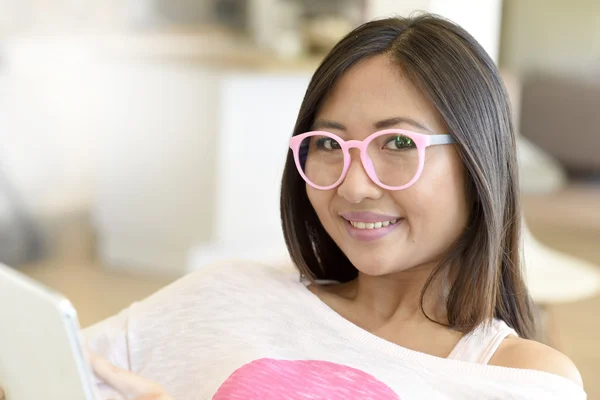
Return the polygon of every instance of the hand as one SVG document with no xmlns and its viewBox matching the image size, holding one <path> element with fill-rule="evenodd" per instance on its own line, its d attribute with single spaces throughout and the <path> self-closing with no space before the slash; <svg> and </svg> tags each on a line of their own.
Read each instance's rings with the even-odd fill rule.
<svg viewBox="0 0 600 400">
<path fill-rule="evenodd" d="M 0 390 L 0 400 L 5 400 L 5 398 L 6 400 L 4 391 L 1 387 Z"/>
<path fill-rule="evenodd" d="M 90 351 L 89 356 L 92 368 L 99 378 L 119 392 L 128 399 L 139 400 L 173 400 L 159 384 L 145 379 L 126 370 L 120 368 L 110 363 L 98 355 Z M 4 400 L 1 395 L 0 400 Z"/>
</svg>

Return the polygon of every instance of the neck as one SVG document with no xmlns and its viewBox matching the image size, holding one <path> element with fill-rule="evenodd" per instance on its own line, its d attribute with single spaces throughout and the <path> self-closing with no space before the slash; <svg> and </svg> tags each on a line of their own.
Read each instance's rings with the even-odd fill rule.
<svg viewBox="0 0 600 400">
<path fill-rule="evenodd" d="M 422 291 L 436 264 L 412 268 L 409 270 L 383 276 L 370 276 L 359 273 L 358 278 L 348 284 L 344 291 L 343 296 L 350 300 L 359 313 L 367 316 L 372 324 L 377 325 L 392 322 L 411 322 L 418 323 L 427 321 L 427 316 L 439 322 L 447 323 L 446 310 L 446 300 L 444 295 L 442 274 L 431 283 L 421 302 Z"/>
</svg>

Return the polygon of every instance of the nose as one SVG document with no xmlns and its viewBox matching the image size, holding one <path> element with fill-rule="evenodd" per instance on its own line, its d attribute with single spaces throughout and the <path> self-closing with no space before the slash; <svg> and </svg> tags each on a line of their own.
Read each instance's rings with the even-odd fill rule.
<svg viewBox="0 0 600 400">
<path fill-rule="evenodd" d="M 370 179 L 362 164 L 358 150 L 355 154 L 351 154 L 350 166 L 345 177 L 338 187 L 337 192 L 338 194 L 349 202 L 355 204 L 359 203 L 366 199 L 379 199 L 383 194 L 383 189 Z"/>
</svg>

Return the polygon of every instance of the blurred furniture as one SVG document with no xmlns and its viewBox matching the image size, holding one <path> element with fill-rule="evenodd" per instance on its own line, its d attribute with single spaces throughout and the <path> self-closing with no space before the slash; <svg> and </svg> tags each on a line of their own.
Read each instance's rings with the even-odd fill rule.
<svg viewBox="0 0 600 400">
<path fill-rule="evenodd" d="M 522 135 L 530 140 L 561 163 L 570 172 L 600 176 L 600 77 L 580 75 L 574 76 L 545 73 L 526 77 L 523 82 L 520 128 Z"/>
<path fill-rule="evenodd" d="M 41 230 L 38 223 L 32 217 L 30 211 L 11 181 L 9 177 L 4 172 L 3 165 L 0 164 L 0 262 L 11 266 L 15 266 L 38 259 L 42 256 L 43 251 Z"/>
<path fill-rule="evenodd" d="M 584 260 L 556 250 L 544 245 L 533 236 L 526 226 L 523 233 L 524 251 L 524 265 L 531 296 L 538 304 L 547 305 L 584 300 L 600 293 L 600 267 Z"/>
<path fill-rule="evenodd" d="M 525 270 L 532 296 L 543 312 L 544 329 L 546 336 L 546 342 L 554 347 L 561 348 L 562 339 L 559 333 L 565 329 L 556 325 L 554 309 L 567 303 L 582 304 L 579 302 L 590 299 L 598 299 L 600 294 L 600 266 L 593 264 L 600 260 L 600 194 L 600 188 L 590 185 L 570 184 L 550 194 L 531 193 L 523 195 L 523 205 L 526 221 L 533 234 L 526 228 L 524 242 Z M 552 248 L 545 244 L 552 243 Z M 577 254 L 576 258 L 570 254 Z"/>
<path fill-rule="evenodd" d="M 245 1 L 237 0 L 206 0 L 202 1 L 190 0 L 180 0 L 176 1 L 166 0 L 127 0 L 125 3 L 131 26 L 139 29 L 154 30 L 168 27 L 191 28 L 206 24 L 225 23 L 232 25 L 243 26 L 244 21 Z"/>
<path fill-rule="evenodd" d="M 564 187 L 567 181 L 566 174 L 563 167 L 553 158 L 547 154 L 534 144 L 520 134 L 519 129 L 517 129 L 517 142 L 518 164 L 520 176 L 520 189 L 523 194 L 534 193 L 548 193 L 553 192 Z M 501 74 L 507 89 L 512 105 L 513 117 L 516 124 L 520 120 L 522 91 L 521 81 L 512 71 L 504 69 Z"/>
<path fill-rule="evenodd" d="M 524 194 L 535 193 L 551 193 L 564 187 L 567 183 L 567 177 L 564 168 L 554 159 L 544 152 L 537 146 L 521 135 L 518 135 L 517 144 L 519 175 L 521 192 Z"/>
<path fill-rule="evenodd" d="M 600 294 L 600 268 L 584 259 L 574 257 L 544 244 L 533 235 L 528 226 L 531 222 L 535 227 L 543 226 L 547 230 L 567 230 L 571 222 L 571 229 L 584 237 L 579 241 L 584 247 L 595 248 L 593 232 L 600 232 L 600 191 L 596 192 L 591 188 L 577 190 L 568 185 L 566 174 L 561 164 L 555 159 L 518 133 L 517 139 L 518 162 L 520 177 L 520 186 L 524 204 L 523 245 L 525 274 L 531 296 L 542 311 L 545 342 L 555 347 L 560 347 L 560 342 L 551 311 L 552 305 L 580 301 Z M 519 79 L 509 71 L 504 70 L 502 74 L 510 96 L 516 121 L 528 119 L 528 110 L 520 106 L 524 95 Z M 590 223 L 589 230 L 580 224 L 573 226 L 573 214 L 579 214 L 581 220 Z M 592 239 L 585 243 L 586 233 Z M 564 249 L 572 250 L 573 246 Z M 594 216 L 598 217 L 594 223 Z"/>
</svg>

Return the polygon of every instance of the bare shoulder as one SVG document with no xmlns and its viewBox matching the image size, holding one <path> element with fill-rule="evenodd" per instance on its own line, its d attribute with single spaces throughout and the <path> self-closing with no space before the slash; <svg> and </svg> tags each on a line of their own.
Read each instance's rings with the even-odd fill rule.
<svg viewBox="0 0 600 400">
<path fill-rule="evenodd" d="M 490 365 L 500 366 L 514 368 L 535 370 L 550 373 L 561 376 L 583 386 L 581 375 L 572 361 L 566 356 L 560 352 L 548 346 L 538 342 L 515 337 L 510 337 L 504 340 L 490 361 Z"/>
</svg>

